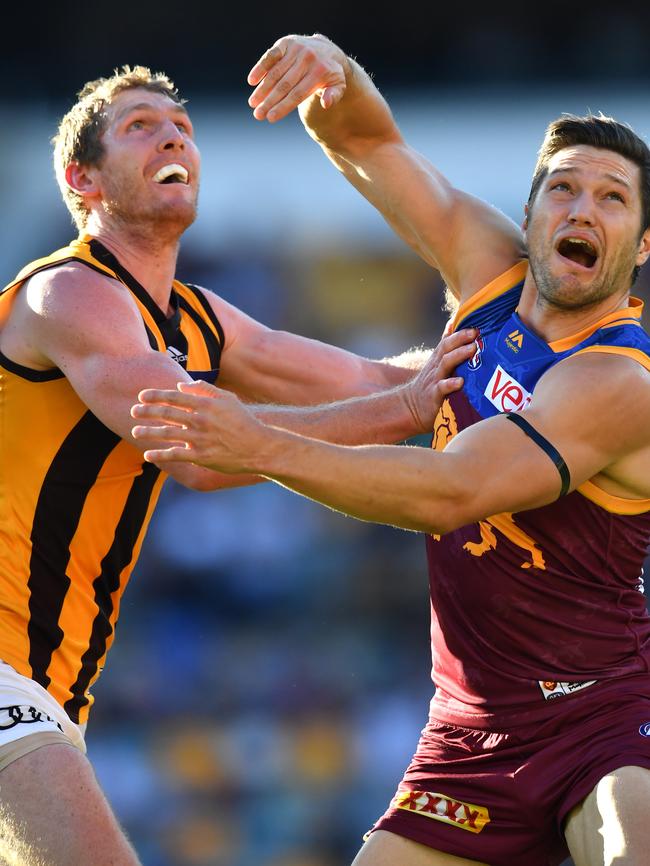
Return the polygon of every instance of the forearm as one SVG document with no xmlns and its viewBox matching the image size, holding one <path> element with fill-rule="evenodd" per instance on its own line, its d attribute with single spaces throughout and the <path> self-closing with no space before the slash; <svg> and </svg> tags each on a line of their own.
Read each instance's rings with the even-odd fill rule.
<svg viewBox="0 0 650 866">
<path fill-rule="evenodd" d="M 394 358 L 375 360 L 364 358 L 344 349 L 281 331 L 265 329 L 255 335 L 254 339 L 242 340 L 224 352 L 219 382 L 220 386 L 237 394 L 248 402 L 296 405 L 317 405 L 375 393 L 404 384 L 412 379 L 415 372 L 421 368 L 427 355 L 423 350 L 415 349 Z"/>
<path fill-rule="evenodd" d="M 257 417 L 266 424 L 324 441 L 350 445 L 400 442 L 420 433 L 417 419 L 409 406 L 406 391 L 402 386 L 390 390 L 320 406 L 302 407 L 258 406 L 253 409 Z"/>
<path fill-rule="evenodd" d="M 355 518 L 411 530 L 436 533 L 448 530 L 446 514 L 451 508 L 454 486 L 451 462 L 441 454 L 419 447 L 374 445 L 353 447 L 334 445 L 296 436 L 286 431 L 274 431 L 262 452 L 251 459 L 250 469 L 302 495 Z"/>
<path fill-rule="evenodd" d="M 434 420 L 445 397 L 461 388 L 464 379 L 452 374 L 458 365 L 473 355 L 473 330 L 469 328 L 445 337 L 435 349 L 425 367 L 409 382 L 396 388 L 327 405 L 303 407 L 265 406 L 247 406 L 226 390 L 203 383 L 180 383 L 175 390 L 148 389 L 139 393 L 140 402 L 131 408 L 131 417 L 147 422 L 133 427 L 132 434 L 138 442 L 147 442 L 145 457 L 152 462 L 187 462 L 238 475 L 242 473 L 266 474 L 271 470 L 265 462 L 259 470 L 251 464 L 282 436 L 290 436 L 289 447 L 305 444 L 316 447 L 323 440 L 347 445 L 397 442 L 433 429 Z M 340 453 L 348 454 L 356 450 L 347 448 Z M 402 449 L 388 449 L 395 456 Z"/>
</svg>

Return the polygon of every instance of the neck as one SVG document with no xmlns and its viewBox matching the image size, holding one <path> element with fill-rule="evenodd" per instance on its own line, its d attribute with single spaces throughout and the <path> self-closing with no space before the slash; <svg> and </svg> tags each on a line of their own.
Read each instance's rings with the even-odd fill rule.
<svg viewBox="0 0 650 866">
<path fill-rule="evenodd" d="M 107 225 L 91 218 L 83 232 L 100 241 L 141 284 L 164 312 L 168 312 L 172 284 L 175 275 L 179 246 L 178 238 L 172 240 L 157 236 L 149 230 L 133 226 Z"/>
<path fill-rule="evenodd" d="M 523 322 L 543 339 L 550 343 L 573 335 L 595 324 L 605 316 L 629 305 L 630 295 L 629 290 L 621 291 L 586 306 L 570 308 L 554 306 L 539 295 L 534 279 L 529 268 L 518 307 L 518 313 Z"/>
</svg>

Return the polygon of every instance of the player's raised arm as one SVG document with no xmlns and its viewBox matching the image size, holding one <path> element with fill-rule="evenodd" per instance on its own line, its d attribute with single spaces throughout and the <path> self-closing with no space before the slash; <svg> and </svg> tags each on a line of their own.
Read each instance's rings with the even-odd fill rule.
<svg viewBox="0 0 650 866">
<path fill-rule="evenodd" d="M 465 300 L 525 255 L 521 231 L 508 217 L 487 203 L 456 188 L 426 159 L 405 142 L 386 102 L 362 67 L 324 36 L 292 36 L 279 39 L 252 68 L 248 81 L 255 89 L 249 100 L 256 119 L 277 121 L 299 106 L 300 116 L 308 132 L 353 185 L 377 208 L 396 232 L 428 262 L 440 271 L 448 287 L 457 298 Z"/>
</svg>

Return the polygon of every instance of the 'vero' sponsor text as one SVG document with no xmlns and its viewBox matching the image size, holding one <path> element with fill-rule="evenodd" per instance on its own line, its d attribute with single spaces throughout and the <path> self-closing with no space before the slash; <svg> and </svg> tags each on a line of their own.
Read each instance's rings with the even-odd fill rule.
<svg viewBox="0 0 650 866">
<path fill-rule="evenodd" d="M 532 395 L 498 364 L 484 392 L 487 398 L 500 412 L 509 413 L 522 411 L 531 403 Z"/>
</svg>

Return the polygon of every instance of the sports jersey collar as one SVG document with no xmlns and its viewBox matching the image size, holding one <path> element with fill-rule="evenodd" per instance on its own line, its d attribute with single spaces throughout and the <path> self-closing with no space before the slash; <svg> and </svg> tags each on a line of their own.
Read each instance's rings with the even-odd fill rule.
<svg viewBox="0 0 650 866">
<path fill-rule="evenodd" d="M 631 295 L 628 307 L 613 311 L 594 323 L 574 334 L 548 343 L 549 348 L 556 353 L 565 351 L 574 347 L 589 337 L 600 328 L 611 327 L 624 321 L 639 325 L 645 303 L 640 299 Z"/>
<path fill-rule="evenodd" d="M 524 281 L 528 268 L 528 259 L 520 261 L 486 285 L 460 305 L 453 316 L 449 326 L 450 333 L 457 329 L 460 323 L 473 312 Z"/>
<path fill-rule="evenodd" d="M 178 328 L 180 317 L 178 298 L 173 285 L 170 294 L 170 302 L 171 312 L 169 316 L 159 307 L 144 287 L 98 239 L 87 234 L 83 234 L 69 246 L 85 246 L 95 260 L 112 271 L 120 281 L 126 285 L 149 312 L 158 327 L 166 327 L 174 331 Z"/>
</svg>

